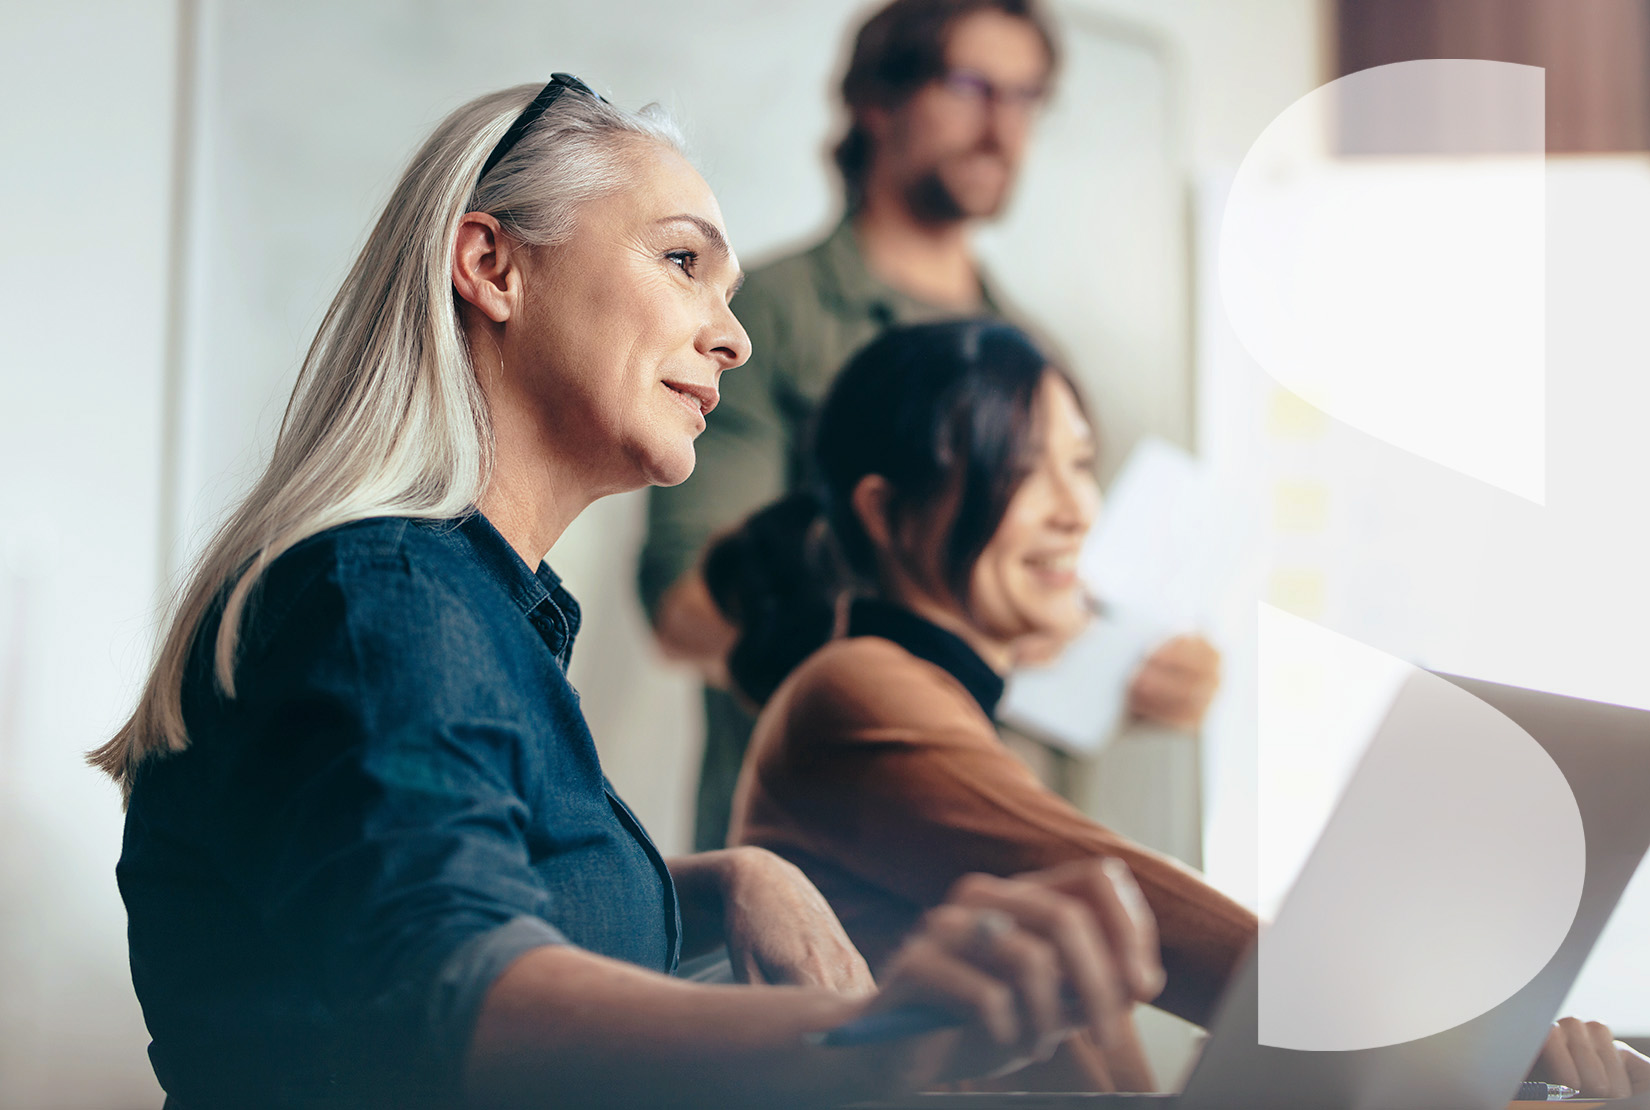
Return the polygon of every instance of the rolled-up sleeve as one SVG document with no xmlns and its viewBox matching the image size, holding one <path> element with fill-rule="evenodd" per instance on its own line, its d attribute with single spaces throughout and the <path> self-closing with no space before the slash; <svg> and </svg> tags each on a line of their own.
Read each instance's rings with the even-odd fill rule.
<svg viewBox="0 0 1650 1110">
<path fill-rule="evenodd" d="M 549 922 L 555 909 L 530 860 L 528 805 L 520 775 L 525 734 L 511 701 L 514 685 L 485 651 L 490 639 L 440 582 L 414 566 L 333 567 L 300 591 L 289 611 L 263 622 L 238 673 L 241 688 L 231 710 L 242 724 L 220 786 L 223 870 L 257 914 L 279 960 L 330 1008 L 342 1033 L 333 1063 L 345 1073 L 405 1068 L 444 1086 L 457 1083 L 479 1006 L 496 976 L 530 948 L 567 942 Z M 350 575 L 371 572 L 372 589 L 350 589 Z M 462 669 L 441 665 L 464 658 Z"/>
<path fill-rule="evenodd" d="M 449 955 L 439 968 L 428 999 L 427 1022 L 430 1041 L 450 1052 L 454 1047 L 467 1045 L 486 992 L 510 964 L 529 951 L 544 946 L 568 943 L 560 932 L 540 918 L 522 915 L 492 929 L 472 936 Z M 460 1059 L 450 1063 L 452 1067 L 462 1069 Z"/>
</svg>

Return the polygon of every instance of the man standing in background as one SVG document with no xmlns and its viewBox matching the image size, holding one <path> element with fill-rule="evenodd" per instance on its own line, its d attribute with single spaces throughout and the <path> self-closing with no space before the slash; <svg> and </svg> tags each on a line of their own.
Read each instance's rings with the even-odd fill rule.
<svg viewBox="0 0 1650 1110">
<path fill-rule="evenodd" d="M 841 90 L 851 121 L 833 154 L 844 185 L 846 215 L 822 243 L 753 271 L 734 305 L 754 347 L 750 362 L 722 382 L 722 402 L 698 441 L 695 474 L 680 487 L 652 489 L 639 575 L 642 598 L 666 655 L 693 663 L 705 677 L 706 743 L 696 809 L 695 848 L 723 846 L 731 798 L 753 721 L 726 690 L 725 659 L 737 634 L 715 608 L 696 566 L 710 538 L 801 483 L 807 422 L 836 374 L 855 351 L 890 326 L 967 315 L 999 315 L 1028 326 L 994 291 L 970 249 L 971 228 L 1003 211 L 1057 65 L 1059 51 L 1050 24 L 1032 0 L 893 0 L 860 28 Z M 1196 728 L 1215 690 L 1218 655 L 1200 638 L 1181 638 L 1151 654 L 1130 687 L 1131 711 L 1177 727 Z M 1059 784 L 1059 755 L 1032 751 L 1044 775 Z"/>
</svg>

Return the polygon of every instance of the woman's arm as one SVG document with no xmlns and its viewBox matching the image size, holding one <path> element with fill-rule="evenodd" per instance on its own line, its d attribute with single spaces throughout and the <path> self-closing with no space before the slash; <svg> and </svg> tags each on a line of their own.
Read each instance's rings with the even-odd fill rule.
<svg viewBox="0 0 1650 1110">
<path fill-rule="evenodd" d="M 957 751 L 942 747 L 909 749 L 882 744 L 866 745 L 855 753 L 862 761 L 854 803 L 861 820 L 855 844 L 840 843 L 836 861 L 887 890 L 928 901 L 938 895 L 936 888 L 974 870 L 1007 877 L 1096 857 L 1120 858 L 1135 876 L 1157 920 L 1169 981 L 1157 1005 L 1195 1023 L 1206 1026 L 1226 983 L 1258 934 L 1256 915 L 1217 890 L 1192 869 L 1090 820 L 1041 784 L 994 737 L 977 741 L 978 750 Z"/>
<path fill-rule="evenodd" d="M 1212 887 L 1194 871 L 1088 818 L 1042 784 L 998 739 L 972 702 L 944 674 L 877 640 L 846 641 L 829 660 L 820 660 L 778 718 L 764 720 L 756 740 L 757 775 L 747 776 L 739 837 L 747 843 L 792 845 L 843 868 L 863 882 L 906 898 L 933 905 L 961 874 L 979 871 L 1006 877 L 1101 855 L 1122 859 L 1133 872 L 1158 922 L 1170 981 L 1158 1005 L 1194 1022 L 1207 1023 L 1225 982 L 1257 935 L 1256 915 Z"/>
<path fill-rule="evenodd" d="M 1090 865 L 1090 874 L 1060 876 L 1052 885 L 975 878 L 929 915 L 889 965 L 884 990 L 868 1000 L 813 988 L 715 986 L 679 981 L 570 947 L 535 948 L 512 963 L 490 988 L 482 1003 L 468 1054 L 466 1085 L 472 1103 L 491 1106 L 800 1107 L 833 1105 L 1002 1069 L 1052 1052 L 1073 1025 L 1089 1025 L 1103 1045 L 1123 1034 L 1132 1002 L 1149 997 L 1163 976 L 1127 878 Z M 829 1049 L 805 1043 L 803 1034 L 825 1030 L 862 1015 L 915 1003 L 955 1012 L 962 1027 L 883 1045 Z M 1104 890 L 1098 900 L 1056 890 L 1074 884 Z"/>
<path fill-rule="evenodd" d="M 507 1107 L 579 1106 L 706 1107 L 771 1105 L 782 1091 L 788 1104 L 811 1094 L 820 1106 L 866 1097 L 877 1088 L 867 1060 L 859 1068 L 834 1066 L 838 1052 L 804 1045 L 802 1034 L 846 1022 L 857 1013 L 863 1001 L 820 989 L 727 987 L 675 980 L 572 947 L 544 947 L 527 953 L 504 971 L 484 999 L 470 1049 L 467 1087 L 472 1104 Z"/>
<path fill-rule="evenodd" d="M 744 847 L 695 854 L 666 861 L 677 889 L 683 920 L 683 956 L 698 955 L 726 942 L 735 975 L 743 982 L 825 987 L 835 991 L 866 994 L 875 986 L 864 959 L 850 941 L 829 904 L 799 869 L 764 849 Z"/>
</svg>

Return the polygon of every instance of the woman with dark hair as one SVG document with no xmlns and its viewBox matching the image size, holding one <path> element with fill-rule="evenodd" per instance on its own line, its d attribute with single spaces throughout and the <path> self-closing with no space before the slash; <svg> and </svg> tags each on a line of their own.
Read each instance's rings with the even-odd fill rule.
<svg viewBox="0 0 1650 1110">
<path fill-rule="evenodd" d="M 824 893 L 874 970 L 885 964 L 901 935 L 966 872 L 1007 876 L 1097 855 L 1126 861 L 1159 922 L 1168 983 L 1159 1005 L 1201 1023 L 1256 932 L 1255 916 L 1184 867 L 1089 820 L 1044 786 L 998 741 L 992 716 L 1017 653 L 1027 642 L 1069 639 L 1088 617 L 1075 560 L 1099 503 L 1093 434 L 1074 385 L 1022 332 L 1001 322 L 965 320 L 893 329 L 861 351 L 845 368 L 821 407 L 812 445 L 813 487 L 757 514 L 706 556 L 706 584 L 742 634 L 730 657 L 730 674 L 762 711 L 736 797 L 731 843 L 761 845 L 798 865 Z M 1126 1046 L 1104 1059 L 1081 1043 L 1042 1080 L 1045 1086 L 1148 1089 L 1153 1080 L 1138 1047 Z"/>
</svg>

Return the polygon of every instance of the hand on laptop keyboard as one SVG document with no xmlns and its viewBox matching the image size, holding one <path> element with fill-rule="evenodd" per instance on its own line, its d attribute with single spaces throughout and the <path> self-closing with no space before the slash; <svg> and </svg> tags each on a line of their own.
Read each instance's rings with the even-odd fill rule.
<svg viewBox="0 0 1650 1110">
<path fill-rule="evenodd" d="M 1530 1078 L 1575 1088 L 1583 1098 L 1623 1098 L 1650 1090 L 1650 1059 L 1614 1038 L 1609 1028 L 1600 1022 L 1583 1022 L 1570 1016 L 1553 1024 Z"/>
</svg>

